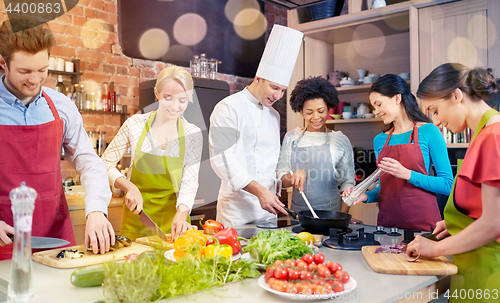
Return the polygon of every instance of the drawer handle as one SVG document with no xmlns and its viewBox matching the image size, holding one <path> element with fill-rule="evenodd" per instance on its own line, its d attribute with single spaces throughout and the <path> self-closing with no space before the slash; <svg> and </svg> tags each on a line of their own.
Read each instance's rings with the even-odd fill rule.
<svg viewBox="0 0 500 303">
<path fill-rule="evenodd" d="M 192 222 L 194 221 L 198 221 L 205 218 L 205 214 L 200 214 L 202 215 L 197 215 L 191 216 L 191 220 Z"/>
</svg>

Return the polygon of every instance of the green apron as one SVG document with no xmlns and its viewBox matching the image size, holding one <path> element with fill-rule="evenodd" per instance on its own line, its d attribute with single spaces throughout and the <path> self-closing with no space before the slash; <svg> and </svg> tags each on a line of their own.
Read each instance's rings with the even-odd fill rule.
<svg viewBox="0 0 500 303">
<path fill-rule="evenodd" d="M 140 191 L 143 199 L 143 210 L 160 228 L 163 232 L 167 234 L 171 232 L 171 223 L 176 213 L 177 193 L 178 193 L 181 181 L 185 150 L 185 142 L 183 126 L 180 117 L 178 121 L 179 153 L 179 157 L 168 157 L 155 155 L 141 151 L 144 140 L 150 128 L 156 114 L 156 111 L 149 118 L 135 148 L 131 177 L 130 181 L 136 185 Z M 127 207 L 123 207 L 121 227 L 120 228 L 120 234 L 129 238 L 133 241 L 137 238 L 153 235 L 144 225 L 139 219 L 139 215 L 135 215 Z M 189 215 L 187 221 L 190 222 Z"/>
<path fill-rule="evenodd" d="M 461 254 L 453 255 L 453 262 L 458 266 L 458 273 L 451 277 L 451 283 L 449 297 L 450 302 L 500 302 L 500 244 L 496 239 L 489 243 L 474 250 Z M 450 195 L 445 208 L 444 213 L 445 221 L 448 232 L 454 236 L 476 220 L 459 211 L 456 207 L 454 197 L 456 183 L 459 170 L 463 160 L 459 160 L 457 172 Z M 492 109 L 484 114 L 472 138 L 470 145 L 489 119 L 499 112 Z"/>
</svg>

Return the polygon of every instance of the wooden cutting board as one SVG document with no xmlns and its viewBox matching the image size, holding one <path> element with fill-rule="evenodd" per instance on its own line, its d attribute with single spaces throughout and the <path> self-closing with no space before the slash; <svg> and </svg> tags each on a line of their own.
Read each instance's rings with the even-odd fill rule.
<svg viewBox="0 0 500 303">
<path fill-rule="evenodd" d="M 443 256 L 435 258 L 429 258 L 421 257 L 414 262 L 409 262 L 404 258 L 402 254 L 382 253 L 375 253 L 375 249 L 381 246 L 366 246 L 362 247 L 362 255 L 366 261 L 375 272 L 387 274 L 410 275 L 452 275 L 456 274 L 458 270 L 456 265 Z"/>
<path fill-rule="evenodd" d="M 152 248 L 148 246 L 139 244 L 133 242 L 131 246 L 121 248 L 113 252 L 109 252 L 103 255 L 99 254 L 95 254 L 86 250 L 85 245 L 81 245 L 56 249 L 37 252 L 33 254 L 32 259 L 37 262 L 46 265 L 57 268 L 74 268 L 100 264 L 105 262 L 123 260 L 126 255 L 133 253 L 139 254 Z M 63 258 L 60 259 L 56 258 L 57 254 L 64 249 L 72 249 L 84 252 L 82 257 L 77 259 Z"/>
<path fill-rule="evenodd" d="M 150 236 L 138 238 L 135 239 L 135 242 L 144 245 L 156 248 L 158 247 L 159 248 L 161 242 L 162 248 L 162 249 L 166 251 L 174 248 L 174 244 L 173 242 L 169 243 L 161 239 L 158 236 L 154 235 Z M 170 234 L 166 234 L 167 237 L 170 237 Z"/>
</svg>

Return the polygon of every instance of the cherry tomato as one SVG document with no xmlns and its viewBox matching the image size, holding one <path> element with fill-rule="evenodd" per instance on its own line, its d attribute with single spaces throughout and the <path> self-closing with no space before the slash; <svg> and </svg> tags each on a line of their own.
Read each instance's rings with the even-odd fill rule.
<svg viewBox="0 0 500 303">
<path fill-rule="evenodd" d="M 324 263 L 325 266 L 331 271 L 332 271 L 333 265 L 334 263 L 332 261 L 328 261 Z"/>
<path fill-rule="evenodd" d="M 311 272 L 317 271 L 318 270 L 318 266 L 316 264 L 312 263 L 310 264 L 309 264 L 307 269 Z"/>
<path fill-rule="evenodd" d="M 332 274 L 336 273 L 337 271 L 342 270 L 342 266 L 338 263 L 331 263 L 333 264 L 329 264 L 331 265 L 329 266 L 325 264 Z"/>
<path fill-rule="evenodd" d="M 290 280 L 296 280 L 300 278 L 301 273 L 300 271 L 295 269 L 291 269 L 290 271 L 289 269 L 288 276 Z"/>
<path fill-rule="evenodd" d="M 282 280 L 278 280 L 276 281 L 275 290 L 282 292 L 285 292 L 287 286 L 287 282 Z"/>
<path fill-rule="evenodd" d="M 326 283 L 323 285 L 326 292 L 324 293 L 331 294 L 329 293 L 333 292 L 332 283 Z"/>
<path fill-rule="evenodd" d="M 319 253 L 314 255 L 314 262 L 317 264 L 322 264 L 325 260 L 325 258 L 323 254 Z"/>
<path fill-rule="evenodd" d="M 302 261 L 298 263 L 297 264 L 296 266 L 300 269 L 304 269 L 304 270 L 308 268 L 308 264 L 303 261 Z"/>
<path fill-rule="evenodd" d="M 288 258 L 285 262 L 286 265 L 292 266 L 296 266 L 296 264 L 295 260 L 289 259 Z"/>
<path fill-rule="evenodd" d="M 316 285 L 314 291 L 316 295 L 321 295 L 323 294 L 325 289 L 323 285 Z"/>
<path fill-rule="evenodd" d="M 299 292 L 303 292 L 303 290 L 304 284 L 302 283 L 297 283 L 296 282 L 295 287 L 297 291 L 296 294 L 301 293 Z"/>
<path fill-rule="evenodd" d="M 274 267 L 270 266 L 266 268 L 266 271 L 265 276 L 267 282 L 269 279 L 274 277 Z"/>
<path fill-rule="evenodd" d="M 342 282 L 338 281 L 334 281 L 332 287 L 334 292 L 342 292 L 344 289 L 344 284 L 343 286 Z"/>
<path fill-rule="evenodd" d="M 325 278 L 326 278 L 330 277 L 331 273 L 329 269 L 328 271 L 328 268 L 324 267 L 320 267 L 322 268 L 318 268 L 318 273 L 320 277 Z"/>
<path fill-rule="evenodd" d="M 295 283 L 288 283 L 286 286 L 285 292 L 288 293 L 296 294 L 297 293 L 296 288 L 296 287 Z"/>
<path fill-rule="evenodd" d="M 339 279 L 340 280 L 344 283 L 347 283 L 349 281 L 350 277 L 348 273 L 344 271 L 340 270 L 342 271 L 337 271 L 335 274 L 335 278 Z"/>
<path fill-rule="evenodd" d="M 274 278 L 269 278 L 269 280 L 267 282 L 270 287 L 270 288 L 274 289 L 274 285 L 277 280 Z"/>
<path fill-rule="evenodd" d="M 304 285 L 302 291 L 303 294 L 306 295 L 311 295 L 313 294 L 313 290 L 311 286 L 307 285 Z"/>
<path fill-rule="evenodd" d="M 302 258 L 305 263 L 310 264 L 314 261 L 312 260 L 314 260 L 312 255 L 310 254 L 305 254 Z"/>
<path fill-rule="evenodd" d="M 309 272 L 304 270 L 304 271 L 301 272 L 300 277 L 301 280 L 308 280 L 312 279 L 312 274 Z"/>
<path fill-rule="evenodd" d="M 284 268 L 278 268 L 274 270 L 274 276 L 276 279 L 283 280 L 287 280 L 288 276 L 288 270 Z"/>
<path fill-rule="evenodd" d="M 277 268 L 283 265 L 285 263 L 281 260 L 276 260 L 273 264 L 273 266 Z"/>
</svg>

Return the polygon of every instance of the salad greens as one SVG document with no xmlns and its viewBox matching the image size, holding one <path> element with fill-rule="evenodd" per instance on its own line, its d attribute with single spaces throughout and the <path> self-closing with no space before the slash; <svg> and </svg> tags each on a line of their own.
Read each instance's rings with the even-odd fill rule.
<svg viewBox="0 0 500 303">
<path fill-rule="evenodd" d="M 103 291 L 106 302 L 134 303 L 153 302 L 158 300 L 191 293 L 210 288 L 214 286 L 220 286 L 229 282 L 241 280 L 245 278 L 255 278 L 260 274 L 252 260 L 242 259 L 232 262 L 221 256 L 201 259 L 188 256 L 174 262 L 165 259 L 161 251 L 156 251 L 139 256 L 134 263 L 120 263 L 112 262 L 104 264 L 104 276 Z"/>
<path fill-rule="evenodd" d="M 242 252 L 251 252 L 257 250 L 260 259 L 259 261 L 266 265 L 270 265 L 276 260 L 280 259 L 281 260 L 301 258 L 304 254 L 308 253 L 313 254 L 315 250 L 303 243 L 296 235 L 292 235 L 289 231 L 283 229 L 272 231 L 268 229 L 259 232 L 256 236 L 252 238 L 249 244 L 243 248 Z"/>
</svg>

